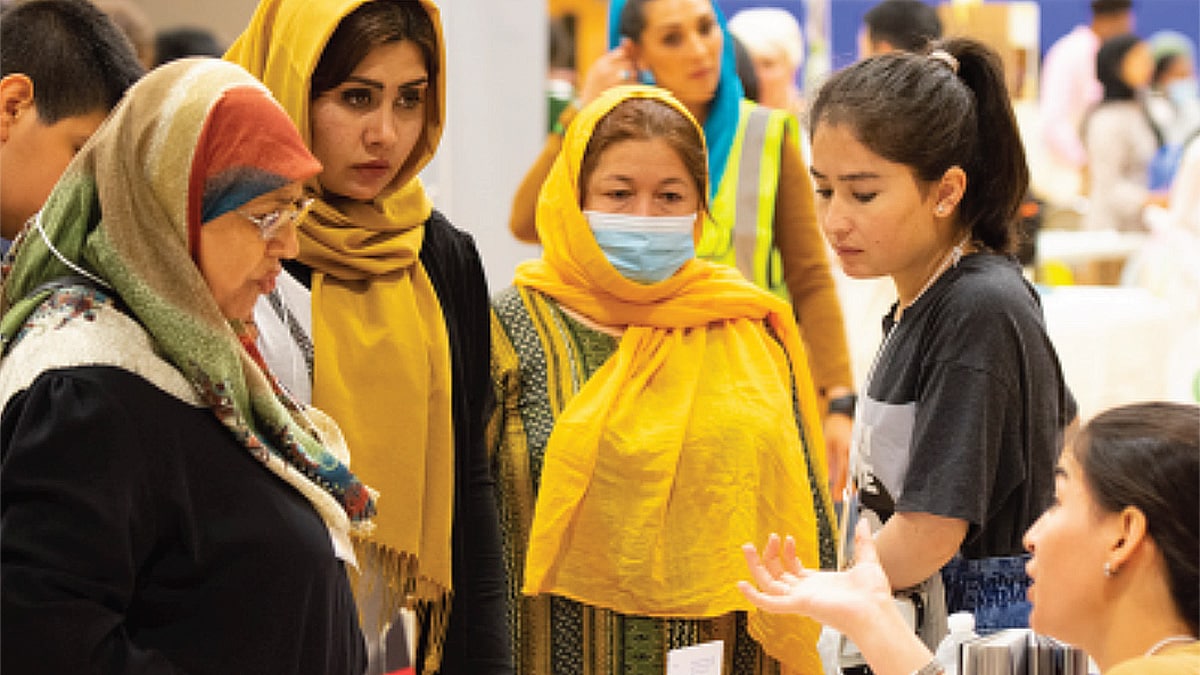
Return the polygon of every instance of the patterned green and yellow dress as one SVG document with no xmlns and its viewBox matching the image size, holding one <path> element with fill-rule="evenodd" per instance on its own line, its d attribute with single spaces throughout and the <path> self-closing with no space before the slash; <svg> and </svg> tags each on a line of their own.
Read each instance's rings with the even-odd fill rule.
<svg viewBox="0 0 1200 675">
<path fill-rule="evenodd" d="M 513 632 L 516 672 L 525 675 L 663 675 L 668 650 L 722 639 L 726 650 L 723 672 L 737 675 L 780 674 L 780 664 L 766 654 L 747 632 L 747 616 L 740 611 L 709 619 L 666 619 L 627 615 L 552 595 L 524 596 L 521 592 L 526 551 L 546 446 L 558 415 L 593 373 L 616 351 L 619 338 L 588 326 L 564 312 L 552 298 L 527 288 L 513 287 L 494 298 L 492 371 L 498 404 L 489 424 L 489 443 L 492 450 L 509 577 L 510 619 Z M 802 496 L 815 504 L 821 566 L 832 567 L 835 560 L 835 536 L 827 495 L 819 492 L 826 481 L 815 476 L 809 461 L 809 481 L 814 494 Z M 698 514 L 697 525 L 722 513 Z M 801 439 L 806 454 L 812 451 L 812 441 Z"/>
</svg>

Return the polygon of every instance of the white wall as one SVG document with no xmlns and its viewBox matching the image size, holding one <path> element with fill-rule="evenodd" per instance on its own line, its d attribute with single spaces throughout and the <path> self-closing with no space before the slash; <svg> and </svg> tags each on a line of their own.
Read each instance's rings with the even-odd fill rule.
<svg viewBox="0 0 1200 675">
<path fill-rule="evenodd" d="M 526 169 L 532 164 L 544 139 L 546 100 L 543 86 L 546 69 L 546 0 L 440 0 L 448 58 L 447 128 L 436 159 L 422 174 L 438 208 L 457 226 L 474 234 L 494 293 L 510 283 L 514 266 L 520 261 L 538 255 L 538 247 L 520 244 L 508 233 L 507 222 L 513 194 Z M 226 46 L 245 28 L 257 4 L 250 0 L 136 0 L 159 29 L 190 25 L 209 28 Z"/>
<path fill-rule="evenodd" d="M 483 258 L 493 293 L 510 284 L 514 266 L 522 260 L 538 255 L 538 247 L 517 243 L 507 226 L 512 197 L 522 176 L 536 157 L 545 138 L 546 0 L 442 0 L 441 6 L 448 54 L 447 130 L 433 164 L 424 173 L 437 205 L 457 226 L 473 233 Z"/>
</svg>

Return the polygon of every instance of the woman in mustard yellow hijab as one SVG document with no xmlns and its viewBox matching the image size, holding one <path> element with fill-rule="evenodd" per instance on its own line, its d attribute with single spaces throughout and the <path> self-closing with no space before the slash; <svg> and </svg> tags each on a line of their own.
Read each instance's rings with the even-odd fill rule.
<svg viewBox="0 0 1200 675">
<path fill-rule="evenodd" d="M 306 188 L 314 206 L 299 226 L 299 258 L 255 313 L 261 352 L 292 394 L 326 411 L 339 423 L 355 455 L 355 470 L 380 493 L 374 534 L 354 540 L 361 568 L 355 588 L 372 660 L 369 673 L 390 672 L 407 661 L 405 643 L 391 627 L 403 608 L 415 611 L 418 622 L 416 668 L 418 673 L 512 673 L 504 599 L 504 571 L 495 501 L 482 435 L 488 401 L 488 296 L 480 259 L 471 238 L 434 210 L 417 176 L 437 149 L 445 114 L 444 45 L 437 6 L 426 0 L 261 0 L 249 26 L 225 55 L 261 79 L 282 103 L 324 169 Z"/>
<path fill-rule="evenodd" d="M 544 256 L 518 266 L 514 286 L 493 299 L 493 371 L 499 404 L 488 433 L 496 461 L 514 612 L 516 665 L 518 673 L 662 673 L 673 649 L 721 640 L 725 673 L 819 672 L 818 625 L 803 618 L 760 616 L 736 590 L 744 571 L 739 545 L 792 523 L 804 564 L 828 567 L 834 563 L 834 537 L 817 403 L 797 328 L 787 303 L 749 283 L 735 269 L 694 258 L 694 243 L 706 208 L 707 176 L 702 131 L 683 106 L 664 90 L 640 85 L 613 88 L 583 109 L 571 125 L 538 202 L 537 225 Z"/>
</svg>

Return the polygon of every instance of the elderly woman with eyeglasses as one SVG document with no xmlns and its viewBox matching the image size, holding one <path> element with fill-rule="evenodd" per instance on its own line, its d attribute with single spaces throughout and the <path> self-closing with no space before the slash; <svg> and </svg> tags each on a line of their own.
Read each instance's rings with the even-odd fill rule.
<svg viewBox="0 0 1200 675">
<path fill-rule="evenodd" d="M 254 347 L 251 318 L 257 297 L 273 288 L 283 260 L 297 254 L 296 218 L 306 206 L 302 183 L 322 169 L 278 103 L 244 69 L 216 59 L 188 59 L 161 67 L 135 85 L 68 168 L 43 209 L 15 244 L 0 286 L 0 491 L 4 496 L 0 512 L 0 670 L 13 673 L 132 672 L 361 674 L 367 658 L 345 565 L 354 561 L 349 534 L 370 529 L 375 494 L 354 476 L 336 425 L 284 395 Z"/>
</svg>

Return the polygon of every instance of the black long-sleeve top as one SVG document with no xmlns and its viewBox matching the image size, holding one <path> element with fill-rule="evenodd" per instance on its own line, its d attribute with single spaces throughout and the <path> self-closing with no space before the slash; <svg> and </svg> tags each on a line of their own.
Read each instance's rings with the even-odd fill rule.
<svg viewBox="0 0 1200 675">
<path fill-rule="evenodd" d="M 354 602 L 342 562 L 335 555 L 327 528 L 309 502 L 250 455 L 208 409 L 183 402 L 135 374 L 113 366 L 85 366 L 45 371 L 6 403 L 0 422 L 0 669 L 5 673 L 214 674 L 253 673 L 325 675 L 362 673 L 367 662 Z"/>
</svg>

